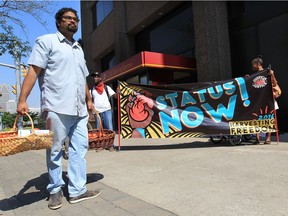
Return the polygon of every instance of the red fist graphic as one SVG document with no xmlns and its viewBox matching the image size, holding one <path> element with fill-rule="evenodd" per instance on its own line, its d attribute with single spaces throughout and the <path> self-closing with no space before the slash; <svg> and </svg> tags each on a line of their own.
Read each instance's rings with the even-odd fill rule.
<svg viewBox="0 0 288 216">
<path fill-rule="evenodd" d="M 150 123 L 152 119 L 153 115 L 153 109 L 152 111 L 153 105 L 153 100 L 143 95 L 137 94 L 133 95 L 129 95 L 128 102 L 126 107 L 126 111 L 127 111 L 130 124 L 132 128 L 146 128 Z"/>
</svg>

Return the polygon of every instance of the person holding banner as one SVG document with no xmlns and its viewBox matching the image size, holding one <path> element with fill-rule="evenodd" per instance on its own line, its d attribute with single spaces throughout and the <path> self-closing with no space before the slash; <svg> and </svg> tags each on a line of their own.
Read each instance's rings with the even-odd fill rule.
<svg viewBox="0 0 288 216">
<path fill-rule="evenodd" d="M 275 77 L 274 71 L 270 69 L 268 73 L 271 77 L 272 87 L 273 89 L 274 105 L 275 110 L 279 109 L 278 102 L 277 104 L 276 98 L 278 98 L 281 94 L 282 92 L 280 87 Z M 252 69 L 254 72 L 258 72 L 264 70 L 263 67 L 263 63 L 262 56 L 258 56 L 258 57 L 252 60 Z M 267 132 L 265 142 L 262 144 L 271 144 L 271 132 Z M 258 132 L 256 135 L 256 139 L 254 143 L 255 144 L 261 144 L 260 141 L 260 135 Z"/>
</svg>

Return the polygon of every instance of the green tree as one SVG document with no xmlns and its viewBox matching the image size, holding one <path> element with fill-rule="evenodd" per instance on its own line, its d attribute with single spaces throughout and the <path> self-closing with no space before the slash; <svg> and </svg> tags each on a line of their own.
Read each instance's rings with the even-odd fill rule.
<svg viewBox="0 0 288 216">
<path fill-rule="evenodd" d="M 35 125 L 35 127 L 39 127 L 37 128 L 44 130 L 42 129 L 46 129 L 45 128 L 46 123 L 45 125 L 46 122 L 44 118 L 42 118 L 42 117 L 39 113 L 38 116 L 34 119 L 37 121 L 37 125 Z"/>
<path fill-rule="evenodd" d="M 45 129 L 45 120 L 41 117 L 40 113 L 36 112 L 33 112 L 29 111 L 28 113 L 32 119 L 35 128 Z M 14 124 L 15 120 L 17 114 L 16 113 L 12 114 L 6 111 L 2 117 L 2 122 L 5 128 L 12 128 Z M 30 127 L 31 125 L 31 123 L 29 117 L 26 115 L 24 115 L 23 118 L 23 122 L 25 127 Z M 17 128 L 17 125 L 16 126 Z"/>
<path fill-rule="evenodd" d="M 7 52 L 14 57 L 20 53 L 22 57 L 23 56 L 27 56 L 31 49 L 28 41 L 23 41 L 14 34 L 14 29 L 11 24 L 15 24 L 19 27 L 27 34 L 24 21 L 26 21 L 20 18 L 24 14 L 28 14 L 35 18 L 41 25 L 46 26 L 46 21 L 42 19 L 43 13 L 50 14 L 54 11 L 50 11 L 49 5 L 54 4 L 50 0 L 34 1 L 7 0 L 2 0 L 0 3 L 0 55 Z M 18 45 L 19 49 L 19 53 L 15 53 L 15 45 Z"/>
<path fill-rule="evenodd" d="M 10 114 L 9 112 L 5 112 L 3 116 L 2 117 L 2 123 L 4 126 L 5 127 L 12 128 L 15 120 L 16 114 Z"/>
<path fill-rule="evenodd" d="M 20 54 L 20 56 L 27 56 L 28 52 L 31 51 L 31 48 L 28 41 L 24 42 L 18 37 L 14 35 L 13 27 L 11 26 L 7 26 L 5 20 L 0 20 L 0 27 L 2 28 L 3 32 L 0 32 L 0 51 L 1 55 L 7 52 L 12 56 L 16 57 L 15 56 Z M 15 47 L 18 46 L 19 53 L 16 54 L 15 51 Z"/>
<path fill-rule="evenodd" d="M 29 111 L 28 113 L 32 119 L 34 124 L 35 129 L 36 128 L 45 129 L 45 120 L 42 118 L 40 113 L 36 112 Z M 31 124 L 30 120 L 27 115 L 24 115 L 23 118 L 24 123 L 28 126 L 32 125 Z"/>
</svg>

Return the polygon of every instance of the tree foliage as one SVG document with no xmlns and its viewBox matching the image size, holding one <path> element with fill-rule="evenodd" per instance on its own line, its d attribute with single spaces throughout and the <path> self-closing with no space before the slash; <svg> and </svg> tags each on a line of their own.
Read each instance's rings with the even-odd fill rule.
<svg viewBox="0 0 288 216">
<path fill-rule="evenodd" d="M 0 42 L 1 40 L 0 47 L 0 53 L 3 54 L 7 52 L 12 56 L 16 57 L 17 56 L 27 56 L 28 52 L 31 51 L 31 48 L 28 41 L 23 42 L 19 37 L 15 36 L 12 26 L 7 26 L 5 20 L 0 20 L 0 27 L 2 28 L 3 32 L 0 32 Z M 18 49 L 16 51 L 16 47 L 17 45 Z"/>
<path fill-rule="evenodd" d="M 35 125 L 33 126 L 41 129 L 45 129 L 45 121 L 38 112 L 34 112 L 30 111 L 28 113 L 32 119 L 34 124 Z M 15 113 L 12 114 L 8 112 L 5 112 L 2 117 L 2 122 L 5 128 L 12 128 L 14 124 L 17 114 Z M 27 115 L 24 115 L 23 118 L 23 125 L 28 127 L 32 125 L 31 124 L 30 120 Z"/>
<path fill-rule="evenodd" d="M 35 1 L 31 0 L 2 0 L 0 3 L 0 55 L 7 52 L 11 55 L 15 57 L 16 55 L 27 56 L 31 49 L 28 41 L 24 41 L 15 34 L 12 24 L 16 24 L 22 31 L 27 33 L 25 28 L 28 23 L 21 19 L 23 14 L 28 14 L 36 19 L 41 25 L 46 26 L 46 21 L 42 19 L 43 13 L 50 14 L 52 13 L 49 7 L 52 4 L 50 0 Z M 16 44 L 18 47 L 18 52 L 15 52 L 15 48 Z"/>
<path fill-rule="evenodd" d="M 5 127 L 12 128 L 15 120 L 16 114 L 10 114 L 9 112 L 5 112 L 3 116 L 2 117 L 2 123 Z"/>
</svg>

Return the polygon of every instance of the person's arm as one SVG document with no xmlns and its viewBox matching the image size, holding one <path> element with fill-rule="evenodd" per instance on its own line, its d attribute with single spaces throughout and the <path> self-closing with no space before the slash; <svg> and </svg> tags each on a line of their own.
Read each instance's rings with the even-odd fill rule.
<svg viewBox="0 0 288 216">
<path fill-rule="evenodd" d="M 120 94 L 120 90 L 119 87 L 117 87 L 116 92 L 116 93 L 112 95 L 114 99 L 118 99 L 118 94 Z"/>
<path fill-rule="evenodd" d="M 17 111 L 18 113 L 23 115 L 25 113 L 23 112 L 28 112 L 27 98 L 29 95 L 31 91 L 34 86 L 37 79 L 42 69 L 43 68 L 38 67 L 34 65 L 30 65 L 28 72 L 23 82 L 23 84 L 21 90 L 17 107 Z"/>
<path fill-rule="evenodd" d="M 269 70 L 268 74 L 271 75 L 271 79 L 273 91 L 273 94 L 274 98 L 278 98 L 281 94 L 282 92 L 280 86 L 278 85 L 278 81 L 277 81 L 273 70 Z"/>
<path fill-rule="evenodd" d="M 275 77 L 274 71 L 273 70 L 269 70 L 268 74 L 272 76 L 271 77 L 272 86 L 275 87 L 278 83 Z"/>
<path fill-rule="evenodd" d="M 115 99 L 118 99 L 118 94 L 116 93 L 111 96 Z"/>
<path fill-rule="evenodd" d="M 277 86 L 273 86 L 273 94 L 274 98 L 278 98 L 282 93 L 281 89 L 279 85 L 275 85 Z"/>
<path fill-rule="evenodd" d="M 88 84 L 86 82 L 86 100 L 88 109 L 91 110 L 93 109 L 93 104 L 91 96 L 89 90 Z"/>
</svg>

